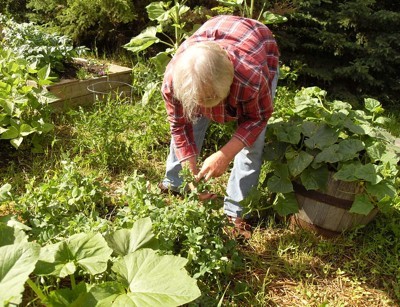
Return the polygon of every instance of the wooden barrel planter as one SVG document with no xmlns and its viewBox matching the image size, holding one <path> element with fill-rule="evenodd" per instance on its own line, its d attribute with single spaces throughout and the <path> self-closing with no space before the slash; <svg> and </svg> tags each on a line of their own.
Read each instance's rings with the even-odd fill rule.
<svg viewBox="0 0 400 307">
<path fill-rule="evenodd" d="M 321 235 L 329 237 L 336 236 L 344 231 L 349 230 L 360 225 L 365 225 L 374 219 L 378 211 L 377 207 L 367 215 L 356 214 L 349 212 L 355 198 L 356 194 L 360 193 L 360 189 L 358 183 L 354 182 L 347 182 L 334 180 L 331 174 L 328 180 L 326 191 L 322 192 L 314 190 L 307 190 L 300 184 L 294 182 L 294 188 L 296 197 L 299 207 L 299 212 L 292 217 L 292 223 L 302 228 L 309 229 Z"/>
</svg>

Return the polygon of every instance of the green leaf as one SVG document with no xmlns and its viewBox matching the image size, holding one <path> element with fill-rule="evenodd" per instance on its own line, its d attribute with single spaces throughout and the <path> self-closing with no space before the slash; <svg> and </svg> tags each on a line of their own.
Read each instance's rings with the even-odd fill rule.
<svg viewBox="0 0 400 307">
<path fill-rule="evenodd" d="M 83 282 L 81 282 L 72 289 L 68 288 L 58 289 L 50 292 L 50 293 L 47 297 L 46 302 L 46 306 L 77 306 L 75 307 L 82 306 L 96 306 L 94 305 L 85 305 L 86 302 L 84 301 L 87 291 L 88 285 Z"/>
<path fill-rule="evenodd" d="M 28 237 L 25 233 L 24 231 L 19 228 L 15 227 L 12 227 L 3 223 L 0 223 L 0 246 L 12 245 L 16 243 L 24 243 L 28 242 Z"/>
<path fill-rule="evenodd" d="M 263 17 L 260 21 L 265 24 L 276 24 L 283 23 L 287 21 L 287 17 L 273 13 L 269 11 L 267 11 L 262 14 L 262 18 Z"/>
<path fill-rule="evenodd" d="M 19 132 L 17 128 L 13 126 L 9 126 L 0 136 L 0 139 L 13 139 L 18 137 L 19 136 Z"/>
<path fill-rule="evenodd" d="M 151 82 L 147 84 L 145 93 L 144 94 L 142 98 L 141 102 L 143 105 L 147 105 L 150 101 L 150 100 L 156 91 L 159 90 L 159 83 L 157 82 Z"/>
<path fill-rule="evenodd" d="M 366 187 L 365 186 L 367 192 L 377 198 L 378 202 L 379 201 L 387 196 L 388 196 L 392 199 L 394 199 L 397 194 L 397 190 L 396 189 L 393 185 L 386 181 L 382 181 L 376 184 L 372 184 L 369 182 L 367 182 Z"/>
<path fill-rule="evenodd" d="M 316 123 L 308 121 L 304 121 L 301 126 L 301 130 L 304 135 L 304 136 L 309 137 L 313 136 L 315 134 L 319 127 L 320 126 Z"/>
<path fill-rule="evenodd" d="M 318 163 L 325 162 L 329 163 L 344 162 L 358 157 L 360 151 L 364 150 L 364 145 L 362 141 L 358 140 L 350 139 L 346 139 L 337 144 L 335 144 L 321 151 L 315 158 L 315 162 Z"/>
<path fill-rule="evenodd" d="M 21 144 L 23 140 L 23 137 L 19 137 L 19 138 L 12 139 L 10 142 L 13 147 L 17 149 L 18 149 Z"/>
<path fill-rule="evenodd" d="M 327 180 L 328 182 L 329 172 L 327 166 L 325 166 L 317 169 L 309 168 L 308 168 L 302 173 L 300 177 L 302 185 L 308 190 L 323 190 L 326 186 Z"/>
<path fill-rule="evenodd" d="M 37 76 L 39 81 L 39 85 L 43 85 L 41 83 L 41 81 L 46 80 L 49 78 L 51 71 L 51 66 L 49 63 L 48 65 L 43 67 L 37 72 Z"/>
<path fill-rule="evenodd" d="M 0 187 L 0 202 L 4 201 L 9 199 L 10 195 L 10 193 L 12 186 L 10 184 L 6 183 Z"/>
<path fill-rule="evenodd" d="M 160 74 L 164 74 L 166 67 L 170 61 L 171 59 L 171 52 L 159 52 L 157 55 L 151 58 L 150 59 L 151 62 L 155 64 L 157 71 Z"/>
<path fill-rule="evenodd" d="M 74 273 L 79 266 L 86 270 L 89 274 L 94 275 L 104 272 L 107 268 L 107 263 L 112 252 L 105 240 L 99 233 L 95 234 L 91 233 L 87 234 L 81 233 L 72 236 L 61 242 L 43 247 L 41 253 L 35 272 L 37 275 L 53 275 L 63 277 Z"/>
<path fill-rule="evenodd" d="M 370 163 L 369 164 L 363 165 L 359 167 L 355 170 L 355 176 L 359 179 L 367 181 L 373 184 L 379 183 L 382 179 L 383 178 L 379 175 L 379 171 L 377 170 L 377 166 Z"/>
<path fill-rule="evenodd" d="M 316 155 L 315 159 L 315 163 L 323 163 L 321 162 L 330 163 L 335 163 L 341 160 L 342 159 L 340 149 L 338 144 L 334 144 L 324 149 L 321 152 Z"/>
<path fill-rule="evenodd" d="M 104 307 L 115 306 L 115 303 L 113 304 L 118 296 L 125 295 L 126 293 L 125 288 L 119 283 L 114 281 L 112 282 L 107 282 L 93 286 L 85 296 L 81 298 L 80 302 L 80 306 L 91 306 Z"/>
<path fill-rule="evenodd" d="M 309 139 L 305 140 L 305 144 L 308 148 L 312 149 L 316 148 L 323 149 L 334 144 L 337 141 L 339 133 L 337 131 L 326 125 L 321 125 L 323 126 L 319 127 L 315 134 L 311 137 Z"/>
<path fill-rule="evenodd" d="M 201 294 L 195 280 L 189 276 L 184 268 L 188 259 L 170 255 L 161 256 L 151 249 L 142 249 L 125 256 L 114 264 L 112 268 L 124 285 L 128 286 L 130 292 L 125 296 L 121 296 L 115 301 L 116 305 L 121 305 L 116 302 L 122 300 L 128 303 L 127 306 L 175 306 L 186 304 L 198 298 Z"/>
<path fill-rule="evenodd" d="M 22 136 L 26 136 L 36 131 L 36 129 L 31 127 L 30 125 L 26 124 L 22 124 L 19 128 L 19 132 Z"/>
<path fill-rule="evenodd" d="M 268 141 L 268 138 L 263 152 L 263 159 L 267 161 L 275 161 L 281 159 L 284 155 L 288 146 L 289 145 L 281 142 L 273 141 Z"/>
<path fill-rule="evenodd" d="M 271 178 L 269 178 L 267 182 L 267 186 L 268 190 L 272 193 L 288 193 L 293 191 L 293 186 L 291 181 L 289 177 L 289 173 L 288 168 L 286 165 L 280 165 L 275 169 L 274 174 Z"/>
<path fill-rule="evenodd" d="M 274 201 L 274 208 L 277 212 L 279 215 L 284 216 L 291 214 L 297 213 L 299 211 L 298 204 L 297 200 L 295 196 L 295 193 L 291 193 L 285 194 L 278 193 Z"/>
<path fill-rule="evenodd" d="M 373 162 L 375 162 L 381 159 L 381 157 L 386 151 L 386 147 L 383 143 L 379 142 L 373 142 L 371 146 L 367 146 L 366 149 L 368 156 L 371 158 Z"/>
<path fill-rule="evenodd" d="M 174 27 L 178 27 L 183 28 L 181 27 L 185 25 L 184 24 L 179 25 L 178 22 L 182 23 L 182 22 L 179 17 L 181 16 L 190 10 L 190 9 L 188 6 L 177 3 L 177 4 L 172 7 L 172 8 L 168 10 L 169 17 L 173 20 L 174 24 L 173 25 Z"/>
<path fill-rule="evenodd" d="M 137 220 L 131 229 L 121 229 L 116 231 L 112 234 L 106 237 L 106 240 L 109 246 L 119 255 L 125 256 L 130 253 L 135 251 L 140 248 L 153 246 L 156 247 L 155 240 L 154 236 L 152 232 L 152 223 L 149 217 Z"/>
<path fill-rule="evenodd" d="M 301 127 L 296 125 L 296 126 L 291 123 L 281 122 L 274 124 L 273 128 L 276 136 L 277 136 L 278 141 L 285 142 L 292 144 L 297 144 L 300 142 L 301 138 Z"/>
<path fill-rule="evenodd" d="M 244 0 L 216 0 L 220 3 L 227 6 L 240 6 L 242 5 Z"/>
<path fill-rule="evenodd" d="M 7 99 L 8 100 L 0 99 L 0 107 L 2 107 L 7 114 L 7 115 L 12 116 L 14 112 L 14 109 L 15 105 L 12 101 Z"/>
<path fill-rule="evenodd" d="M 169 19 L 169 15 L 167 10 L 166 10 L 164 2 L 160 2 L 162 1 L 158 2 L 153 2 L 146 6 L 146 9 L 148 14 L 148 18 L 153 21 L 156 20 L 160 22 L 164 22 L 168 20 Z"/>
<path fill-rule="evenodd" d="M 148 27 L 138 35 L 130 40 L 131 41 L 124 45 L 124 48 L 131 51 L 135 53 L 137 53 L 146 49 L 155 43 L 157 43 L 160 41 L 156 36 L 157 32 L 157 28 L 155 27 Z"/>
<path fill-rule="evenodd" d="M 380 102 L 374 99 L 370 98 L 366 98 L 364 99 L 365 107 L 366 109 L 373 113 L 378 114 L 383 112 L 384 111 L 382 107 Z"/>
<path fill-rule="evenodd" d="M 356 175 L 355 174 L 357 169 L 358 169 L 363 166 L 362 165 L 360 162 L 354 162 L 356 163 L 344 164 L 343 164 L 339 170 L 333 176 L 335 180 L 350 181 L 356 181 L 357 179 Z"/>
<path fill-rule="evenodd" d="M 8 302 L 16 305 L 20 304 L 22 300 L 22 294 L 24 291 L 24 285 L 27 280 L 34 269 L 40 252 L 40 246 L 35 243 L 22 243 L 20 244 L 8 245 L 0 247 L 0 306 L 6 306 Z"/>
<path fill-rule="evenodd" d="M 351 132 L 355 134 L 361 135 L 365 135 L 366 133 L 366 132 L 363 127 L 360 126 L 354 123 L 351 119 L 346 119 L 344 123 L 344 127 L 348 129 Z"/>
<path fill-rule="evenodd" d="M 288 167 L 290 174 L 294 177 L 298 176 L 300 174 L 310 165 L 314 158 L 313 156 L 304 151 L 299 151 L 301 152 L 296 152 L 296 155 L 289 160 L 288 158 Z"/>
<path fill-rule="evenodd" d="M 374 206 L 371 202 L 366 194 L 360 194 L 356 195 L 355 199 L 351 208 L 349 211 L 350 213 L 354 213 L 358 214 L 367 215 L 371 212 L 374 207 Z"/>
</svg>

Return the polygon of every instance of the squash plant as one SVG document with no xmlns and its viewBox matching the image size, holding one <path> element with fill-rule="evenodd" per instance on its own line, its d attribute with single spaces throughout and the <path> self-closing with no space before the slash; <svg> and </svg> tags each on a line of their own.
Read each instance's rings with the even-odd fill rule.
<svg viewBox="0 0 400 307">
<path fill-rule="evenodd" d="M 42 247 L 38 243 L 29 242 L 24 230 L 29 230 L 26 226 L 11 218 L 0 220 L 0 306 L 7 306 L 21 304 L 25 284 L 29 285 L 43 304 L 48 306 L 177 306 L 185 304 L 199 297 L 201 293 L 194 279 L 190 277 L 184 267 L 187 263 L 187 259 L 171 255 L 158 255 L 156 242 L 152 230 L 152 224 L 149 218 L 139 219 L 131 229 L 119 229 L 104 237 L 98 233 L 81 233 L 65 238 L 54 244 L 50 244 Z M 54 277 L 65 280 L 61 286 L 53 284 L 42 286 L 43 282 L 54 280 Z M 42 279 L 41 284 L 37 280 Z"/>
<path fill-rule="evenodd" d="M 398 162 L 400 150 L 395 144 L 395 138 L 385 127 L 388 123 L 388 118 L 381 115 L 384 111 L 379 101 L 369 98 L 365 99 L 364 109 L 354 109 L 351 104 L 341 101 L 330 101 L 326 98 L 327 92 L 317 87 L 310 87 L 300 90 L 294 100 L 294 108 L 287 108 L 276 111 L 276 115 L 269 121 L 267 132 L 264 159 L 268 162 L 269 170 L 263 185 L 269 192 L 276 193 L 274 207 L 280 215 L 284 215 L 297 212 L 298 208 L 294 192 L 293 181 L 301 184 L 308 190 L 324 190 L 329 174 L 333 174 L 334 179 L 358 184 L 361 193 L 357 195 L 349 212 L 366 215 L 375 207 L 386 212 L 393 204 L 399 202 L 398 190 L 399 186 L 398 176 L 399 172 Z"/>
</svg>

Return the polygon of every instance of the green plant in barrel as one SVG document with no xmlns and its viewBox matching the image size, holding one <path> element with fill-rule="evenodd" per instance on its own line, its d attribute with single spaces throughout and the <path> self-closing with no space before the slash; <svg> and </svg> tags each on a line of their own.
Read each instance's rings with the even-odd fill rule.
<svg viewBox="0 0 400 307">
<path fill-rule="evenodd" d="M 384 127 L 388 125 L 389 119 L 383 116 L 384 109 L 377 100 L 366 98 L 363 109 L 354 109 L 351 104 L 341 101 L 327 101 L 326 92 L 317 87 L 310 87 L 300 90 L 294 100 L 294 107 L 277 110 L 276 115 L 270 119 L 267 131 L 265 151 L 265 159 L 270 167 L 263 185 L 269 192 L 276 193 L 274 207 L 280 215 L 284 215 L 294 213 L 298 211 L 293 182 L 301 185 L 307 190 L 324 190 L 330 174 L 337 180 L 348 182 L 356 182 L 360 191 L 355 197 L 350 212 L 360 214 L 367 215 L 376 207 L 385 212 L 395 203 L 399 202 L 398 192 L 399 184 L 398 179 L 399 169 L 398 165 L 400 149 L 395 144 L 395 137 Z"/>
</svg>

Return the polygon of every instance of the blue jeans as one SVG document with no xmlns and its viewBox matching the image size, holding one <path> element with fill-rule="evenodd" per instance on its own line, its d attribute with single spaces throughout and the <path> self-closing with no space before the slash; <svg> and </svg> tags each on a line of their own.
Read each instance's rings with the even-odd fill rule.
<svg viewBox="0 0 400 307">
<path fill-rule="evenodd" d="M 235 157 L 233 166 L 227 186 L 226 195 L 224 201 L 224 212 L 228 215 L 234 217 L 238 217 L 242 216 L 243 210 L 239 203 L 248 195 L 252 188 L 257 187 L 262 163 L 262 158 L 265 141 L 265 137 L 266 127 L 260 134 L 253 145 L 242 149 Z M 182 170 L 181 164 L 175 154 L 173 141 L 171 138 L 170 151 L 167 160 L 165 177 L 162 182 L 164 186 L 176 191 L 178 191 L 183 182 L 178 173 Z M 206 132 L 210 122 L 209 118 L 204 117 L 200 117 L 193 126 L 193 131 L 196 145 L 200 153 Z M 278 72 L 272 82 L 271 91 L 272 99 L 274 98 L 277 85 Z"/>
</svg>

